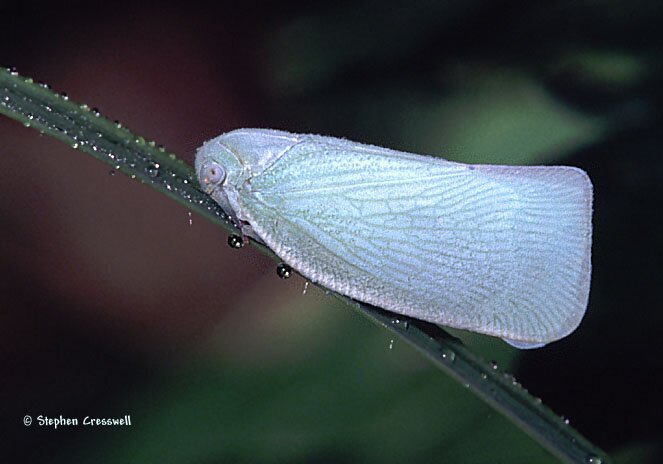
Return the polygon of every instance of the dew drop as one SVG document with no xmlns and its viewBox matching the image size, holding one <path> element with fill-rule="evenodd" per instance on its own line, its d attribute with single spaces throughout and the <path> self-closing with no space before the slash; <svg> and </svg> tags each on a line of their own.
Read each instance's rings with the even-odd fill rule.
<svg viewBox="0 0 663 464">
<path fill-rule="evenodd" d="M 306 295 L 308 289 L 309 283 L 308 281 L 305 281 L 302 293 L 303 296 Z"/>
<path fill-rule="evenodd" d="M 588 455 L 586 462 L 589 464 L 602 464 L 602 460 L 598 456 L 590 455 L 589 457 Z"/>
<path fill-rule="evenodd" d="M 116 173 L 117 172 L 113 169 L 111 169 L 108 174 L 110 176 L 114 176 Z"/>
<path fill-rule="evenodd" d="M 192 226 L 193 221 L 192 219 L 192 215 L 191 211 L 188 212 L 189 226 Z"/>
<path fill-rule="evenodd" d="M 60 95 L 63 100 L 67 101 L 69 99 L 68 95 L 64 92 L 63 91 Z"/>
<path fill-rule="evenodd" d="M 89 111 L 89 106 L 86 104 L 81 104 L 80 107 L 81 110 L 85 111 Z"/>
<path fill-rule="evenodd" d="M 561 416 L 561 418 L 562 422 L 566 425 L 569 425 L 570 424 L 570 420 L 564 416 Z"/>
<path fill-rule="evenodd" d="M 445 361 L 450 362 L 454 362 L 455 358 L 455 354 L 451 349 L 447 348 L 443 348 L 441 352 L 442 357 Z"/>
<path fill-rule="evenodd" d="M 156 178 L 159 174 L 159 168 L 161 166 L 157 163 L 153 163 L 148 166 L 147 171 L 148 175 L 153 178 Z"/>
<path fill-rule="evenodd" d="M 78 142 L 75 142 L 71 144 L 71 146 L 73 149 L 77 149 L 79 146 Z"/>
<path fill-rule="evenodd" d="M 390 341 L 389 348 L 389 350 L 392 350 L 393 349 L 394 341 L 392 338 Z"/>
<path fill-rule="evenodd" d="M 244 243 L 242 237 L 236 234 L 233 234 L 229 236 L 227 241 L 229 246 L 234 249 L 238 249 L 243 247 Z"/>
<path fill-rule="evenodd" d="M 284 263 L 281 263 L 277 265 L 276 271 L 278 276 L 282 279 L 286 279 L 290 277 L 292 273 L 292 271 L 291 267 Z"/>
<path fill-rule="evenodd" d="M 493 370 L 498 370 L 498 365 L 496 361 L 490 361 L 490 365 Z"/>
<path fill-rule="evenodd" d="M 409 325 L 409 324 L 406 320 L 402 320 L 398 318 L 394 319 L 391 320 L 392 324 L 402 327 L 406 330 L 408 329 Z"/>
<path fill-rule="evenodd" d="M 482 372 L 480 376 L 482 380 L 486 380 L 488 377 L 486 373 L 484 372 Z"/>
</svg>

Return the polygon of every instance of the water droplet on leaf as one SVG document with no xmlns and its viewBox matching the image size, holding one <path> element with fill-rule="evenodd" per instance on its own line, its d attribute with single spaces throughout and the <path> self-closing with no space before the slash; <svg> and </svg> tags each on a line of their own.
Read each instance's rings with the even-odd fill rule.
<svg viewBox="0 0 663 464">
<path fill-rule="evenodd" d="M 233 234 L 228 237 L 228 244 L 231 248 L 236 249 L 242 248 L 244 244 L 241 236 L 234 234 Z"/>
<path fill-rule="evenodd" d="M 454 362 L 455 358 L 455 354 L 451 349 L 447 348 L 443 348 L 441 353 L 444 360 L 448 362 Z"/>
<path fill-rule="evenodd" d="M 281 263 L 277 265 L 276 271 L 278 276 L 282 279 L 286 279 L 290 277 L 292 273 L 292 271 L 291 267 L 284 263 Z"/>
<path fill-rule="evenodd" d="M 148 166 L 147 171 L 148 175 L 153 178 L 156 178 L 159 174 L 159 168 L 161 166 L 157 163 L 153 163 Z"/>
</svg>

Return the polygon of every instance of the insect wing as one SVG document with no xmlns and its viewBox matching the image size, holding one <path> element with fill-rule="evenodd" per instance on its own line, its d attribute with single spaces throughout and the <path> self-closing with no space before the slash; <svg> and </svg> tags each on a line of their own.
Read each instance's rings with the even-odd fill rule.
<svg viewBox="0 0 663 464">
<path fill-rule="evenodd" d="M 313 140 L 295 145 L 270 167 L 255 177 L 240 191 L 241 207 L 257 235 L 287 263 L 314 282 L 361 301 L 427 321 L 502 337 L 521 347 L 534 346 L 564 337 L 576 328 L 585 311 L 589 289 L 591 234 L 591 183 L 582 170 L 566 167 L 521 167 L 461 164 L 342 141 L 338 144 Z"/>
</svg>

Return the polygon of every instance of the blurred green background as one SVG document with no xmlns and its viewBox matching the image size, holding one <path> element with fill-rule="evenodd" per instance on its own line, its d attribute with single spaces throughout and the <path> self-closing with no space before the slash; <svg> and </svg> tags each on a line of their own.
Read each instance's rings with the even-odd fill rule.
<svg viewBox="0 0 663 464">
<path fill-rule="evenodd" d="M 588 313 L 576 333 L 539 351 L 518 352 L 496 339 L 455 331 L 473 350 L 515 374 L 520 382 L 619 462 L 656 462 L 663 455 L 661 287 L 663 171 L 661 8 L 656 1 L 476 1 L 358 1 L 316 2 L 288 1 L 266 5 L 219 3 L 215 6 L 141 6 L 122 1 L 106 7 L 1 6 L 0 64 L 45 82 L 191 161 L 196 147 L 209 138 L 238 127 L 266 127 L 330 135 L 465 162 L 575 165 L 587 170 L 595 186 L 593 278 Z M 188 213 L 183 208 L 88 157 L 5 118 L 0 118 L 0 338 L 2 462 L 154 462 L 177 463 L 377 462 L 540 463 L 556 461 L 517 428 L 401 342 L 329 296 L 297 277 L 281 282 L 274 273 L 275 263 L 251 249 L 230 250 L 222 230 Z M 24 415 L 58 417 L 132 417 L 131 427 L 24 427 Z"/>
</svg>

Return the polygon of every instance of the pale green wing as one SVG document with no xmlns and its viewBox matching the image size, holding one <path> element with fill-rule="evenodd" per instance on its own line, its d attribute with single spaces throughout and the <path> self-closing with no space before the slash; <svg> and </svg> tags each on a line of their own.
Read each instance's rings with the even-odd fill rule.
<svg viewBox="0 0 663 464">
<path fill-rule="evenodd" d="M 275 163 L 240 189 L 238 201 L 254 232 L 287 263 L 314 282 L 361 301 L 427 321 L 530 343 L 544 343 L 564 337 L 577 327 L 585 311 L 589 292 L 591 233 L 591 183 L 582 170 L 565 167 L 472 166 L 323 138 L 294 145 Z"/>
</svg>

